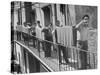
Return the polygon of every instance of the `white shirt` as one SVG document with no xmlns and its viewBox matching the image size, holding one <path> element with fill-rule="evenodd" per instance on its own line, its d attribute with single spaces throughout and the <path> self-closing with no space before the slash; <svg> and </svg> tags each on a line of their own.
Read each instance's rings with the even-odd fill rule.
<svg viewBox="0 0 100 75">
<path fill-rule="evenodd" d="M 40 39 L 42 39 L 42 33 L 41 30 L 43 29 L 38 26 L 36 26 L 36 37 Z"/>
<path fill-rule="evenodd" d="M 88 40 L 89 28 L 88 27 L 80 26 L 79 28 L 80 36 L 80 40 L 84 41 Z"/>
</svg>

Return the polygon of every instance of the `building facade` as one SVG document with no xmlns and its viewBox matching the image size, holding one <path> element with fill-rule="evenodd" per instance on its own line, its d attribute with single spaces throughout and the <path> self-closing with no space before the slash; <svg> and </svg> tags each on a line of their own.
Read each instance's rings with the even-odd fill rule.
<svg viewBox="0 0 100 75">
<path fill-rule="evenodd" d="M 91 20 L 89 26 L 95 29 L 97 29 L 97 7 L 93 6 L 95 7 L 89 6 L 84 6 L 64 4 L 47 3 L 31 2 L 27 2 L 13 1 L 15 2 L 11 2 L 11 24 L 14 30 L 17 31 L 16 27 L 17 25 L 24 26 L 24 23 L 30 23 L 32 25 L 38 21 L 40 21 L 40 24 L 42 27 L 43 28 L 47 26 L 51 23 L 52 23 L 52 29 L 55 29 L 59 22 L 60 24 L 60 26 L 74 26 L 80 22 L 82 18 L 83 15 L 87 13 L 90 17 Z M 14 50 L 14 54 L 16 55 L 18 63 L 16 64 L 20 64 L 21 68 L 22 66 L 21 71 L 24 73 L 42 72 L 52 71 L 50 67 L 48 67 L 44 62 L 43 64 L 44 59 L 42 62 L 40 58 L 38 58 L 36 54 L 29 50 L 28 46 L 23 45 L 19 42 L 16 42 L 13 47 L 15 47 L 11 50 Z M 59 68 L 59 64 L 55 64 L 57 65 L 57 69 L 54 71 L 60 71 Z M 97 32 L 92 31 L 95 33 L 94 36 L 94 40 L 95 38 L 95 36 Z M 73 52 L 72 55 L 76 59 L 77 56 L 74 56 Z M 71 51 L 68 53 L 71 54 Z M 55 38 L 53 38 L 54 40 L 55 42 Z M 70 35 L 70 34 L 71 33 L 67 34 Z M 74 36 L 73 33 L 72 36 Z M 64 33 L 63 31 L 62 33 Z M 64 42 L 66 42 L 65 40 Z M 71 58 L 71 55 L 70 56 Z"/>
</svg>

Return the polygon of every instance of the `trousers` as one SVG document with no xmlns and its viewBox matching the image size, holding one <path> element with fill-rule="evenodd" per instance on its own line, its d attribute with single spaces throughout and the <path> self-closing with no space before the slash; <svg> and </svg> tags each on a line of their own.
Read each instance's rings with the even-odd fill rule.
<svg viewBox="0 0 100 75">
<path fill-rule="evenodd" d="M 87 60 L 87 52 L 86 52 L 88 49 L 88 42 L 86 41 L 80 41 L 80 43 L 81 49 L 84 51 L 80 51 L 80 57 L 81 65 L 81 69 L 87 69 L 87 63 L 88 65 Z"/>
</svg>

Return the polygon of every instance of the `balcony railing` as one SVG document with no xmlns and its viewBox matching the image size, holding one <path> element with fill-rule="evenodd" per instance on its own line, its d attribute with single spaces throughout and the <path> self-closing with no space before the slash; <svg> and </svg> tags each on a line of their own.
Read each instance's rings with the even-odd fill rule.
<svg viewBox="0 0 100 75">
<path fill-rule="evenodd" d="M 13 50 L 15 51 L 13 53 L 14 54 L 14 57 L 15 59 L 12 60 L 17 61 L 17 63 L 15 62 L 15 64 L 17 64 L 20 65 L 20 69 L 21 69 L 20 72 L 17 71 L 17 73 L 29 73 L 29 61 L 27 61 L 28 60 L 27 57 L 25 57 L 22 59 L 20 57 L 23 56 L 23 52 L 25 52 L 26 55 L 27 55 L 27 53 L 31 53 L 34 58 L 36 58 L 39 61 L 39 65 L 42 65 L 42 68 L 44 68 L 46 72 L 52 72 L 53 71 L 44 61 L 39 58 L 38 55 L 34 53 L 33 51 L 31 51 L 31 49 L 26 46 L 25 45 L 17 41 L 16 40 L 12 41 Z M 25 62 L 23 63 L 23 61 Z M 16 70 L 16 68 L 14 68 Z M 22 52 L 23 49 L 23 52 Z M 25 61 L 26 60 L 26 62 Z M 25 64 L 25 63 L 27 63 Z M 21 52 L 20 51 L 21 51 Z M 34 61 L 34 60 L 33 60 Z M 25 65 L 26 65 L 26 66 Z M 33 66 L 34 67 L 34 66 Z M 25 68 L 24 67 L 25 67 Z M 12 68 L 13 69 L 13 68 Z M 24 69 L 23 69 L 24 68 Z"/>
<path fill-rule="evenodd" d="M 38 59 L 40 59 L 48 66 L 54 71 L 63 71 L 76 70 L 80 70 L 83 65 L 84 69 L 96 69 L 97 67 L 97 53 L 92 52 L 84 50 L 81 49 L 73 46 L 69 47 L 65 47 L 65 46 L 61 44 L 57 44 L 46 40 L 39 39 L 38 37 L 28 34 L 24 33 L 25 32 L 20 32 L 21 35 L 16 34 L 15 36 L 15 39 L 18 39 L 16 40 L 20 42 L 15 42 L 17 43 L 23 47 L 24 47 L 29 51 L 33 53 L 33 54 L 38 56 L 37 60 Z M 87 61 L 86 62 L 84 62 L 81 58 L 81 57 L 83 58 Z M 22 36 L 25 34 L 27 36 L 26 38 Z M 84 56 L 85 54 L 86 56 L 85 58 Z M 19 37 L 16 38 L 16 36 L 17 36 Z M 85 64 L 83 63 L 87 63 Z M 22 44 L 24 45 L 21 45 Z M 82 56 L 83 54 L 83 57 Z M 50 57 L 47 57 L 48 56 Z"/>
</svg>

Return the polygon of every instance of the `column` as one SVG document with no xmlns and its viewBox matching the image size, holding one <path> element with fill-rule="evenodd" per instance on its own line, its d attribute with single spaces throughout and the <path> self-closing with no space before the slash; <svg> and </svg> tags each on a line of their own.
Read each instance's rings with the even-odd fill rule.
<svg viewBox="0 0 100 75">
<path fill-rule="evenodd" d="M 42 8 L 41 9 L 40 4 L 35 4 L 36 14 L 36 20 L 39 20 L 42 27 L 44 27 L 44 14 Z M 34 6 L 33 5 L 33 7 L 34 7 Z"/>
<path fill-rule="evenodd" d="M 14 2 L 14 30 L 16 30 L 16 28 L 18 20 L 18 14 L 19 2 Z"/>
<path fill-rule="evenodd" d="M 67 14 L 66 12 L 67 18 L 67 23 L 69 20 L 69 25 L 72 25 L 70 26 L 74 25 L 73 26 L 76 25 L 76 17 L 75 10 L 75 6 L 73 5 L 66 5 L 67 10 L 66 8 L 67 12 L 66 10 Z"/>
<path fill-rule="evenodd" d="M 60 9 L 60 5 L 58 4 L 56 4 L 57 12 L 57 20 L 60 21 L 60 26 L 61 24 L 61 16 Z"/>
<path fill-rule="evenodd" d="M 54 9 L 55 11 L 54 6 L 54 4 L 51 4 L 52 10 L 52 19 L 53 29 L 55 29 L 55 14 Z"/>
<path fill-rule="evenodd" d="M 26 20 L 25 13 L 24 2 L 21 2 L 22 7 L 21 5 L 22 9 L 21 7 L 22 11 L 22 26 L 25 24 L 23 23 L 27 21 Z"/>
</svg>

